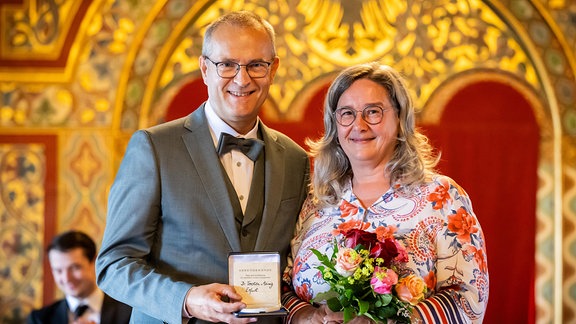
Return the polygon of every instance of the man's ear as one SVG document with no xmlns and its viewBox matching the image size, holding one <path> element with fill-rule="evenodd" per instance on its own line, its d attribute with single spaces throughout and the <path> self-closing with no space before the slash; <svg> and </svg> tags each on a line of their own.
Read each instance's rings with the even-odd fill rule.
<svg viewBox="0 0 576 324">
<path fill-rule="evenodd" d="M 207 84 L 207 66 L 205 57 L 202 55 L 200 56 L 199 57 L 199 65 L 202 77 L 204 84 L 208 85 Z"/>
<path fill-rule="evenodd" d="M 273 61 L 270 67 L 270 74 L 271 80 L 273 80 L 277 70 L 279 66 L 279 61 L 280 61 L 278 56 L 276 56 Z"/>
</svg>

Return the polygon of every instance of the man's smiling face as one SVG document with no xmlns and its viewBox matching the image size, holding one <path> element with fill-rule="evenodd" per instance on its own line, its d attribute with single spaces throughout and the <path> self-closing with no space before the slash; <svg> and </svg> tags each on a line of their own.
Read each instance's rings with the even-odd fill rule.
<svg viewBox="0 0 576 324">
<path fill-rule="evenodd" d="M 265 31 L 251 28 L 241 28 L 225 23 L 213 32 L 208 58 L 214 62 L 231 62 L 243 65 L 253 62 L 271 62 L 268 74 L 261 78 L 253 78 L 248 75 L 246 68 L 242 66 L 234 78 L 222 78 L 217 73 L 215 64 L 203 57 L 200 58 L 200 65 L 204 82 L 208 86 L 209 101 L 217 115 L 238 132 L 245 135 L 254 125 L 259 112 L 268 95 L 269 89 L 280 61 L 275 57 L 272 42 Z"/>
</svg>

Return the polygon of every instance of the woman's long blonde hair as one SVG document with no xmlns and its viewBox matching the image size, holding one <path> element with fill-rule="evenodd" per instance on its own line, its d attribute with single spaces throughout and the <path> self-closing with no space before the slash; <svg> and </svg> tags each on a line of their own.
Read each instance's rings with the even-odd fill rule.
<svg viewBox="0 0 576 324">
<path fill-rule="evenodd" d="M 308 140 L 307 143 L 311 149 L 310 153 L 314 160 L 314 172 L 312 186 L 312 192 L 316 201 L 322 205 L 336 205 L 341 198 L 343 187 L 354 175 L 348 158 L 339 144 L 337 138 L 337 126 L 334 114 L 341 96 L 357 79 L 368 79 L 381 85 L 387 92 L 399 120 L 399 132 L 394 155 L 387 165 L 385 171 L 389 173 L 391 185 L 398 184 L 404 190 L 409 190 L 429 179 L 435 172 L 434 168 L 438 162 L 438 158 L 434 153 L 432 146 L 428 143 L 428 138 L 416 129 L 413 102 L 402 76 L 392 67 L 375 62 L 348 67 L 338 75 L 329 88 L 324 105 L 324 123 L 325 131 L 323 137 L 316 141 Z"/>
</svg>

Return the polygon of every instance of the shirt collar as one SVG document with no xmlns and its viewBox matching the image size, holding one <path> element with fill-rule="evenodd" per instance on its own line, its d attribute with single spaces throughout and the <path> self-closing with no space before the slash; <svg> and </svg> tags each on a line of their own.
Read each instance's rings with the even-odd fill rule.
<svg viewBox="0 0 576 324">
<path fill-rule="evenodd" d="M 215 112 L 209 101 L 206 101 L 205 108 L 205 113 L 212 137 L 215 147 L 217 147 L 219 138 L 221 133 L 224 132 L 232 135 L 236 137 L 251 138 L 257 138 L 259 123 L 259 116 L 254 127 L 246 134 L 240 134 L 220 118 Z"/>
<path fill-rule="evenodd" d="M 100 314 L 102 306 L 104 297 L 104 293 L 100 289 L 96 289 L 92 294 L 87 297 L 83 299 L 76 298 L 72 296 L 66 296 L 67 302 L 71 311 L 75 311 L 78 306 L 85 304 L 89 306 L 91 310 Z"/>
</svg>

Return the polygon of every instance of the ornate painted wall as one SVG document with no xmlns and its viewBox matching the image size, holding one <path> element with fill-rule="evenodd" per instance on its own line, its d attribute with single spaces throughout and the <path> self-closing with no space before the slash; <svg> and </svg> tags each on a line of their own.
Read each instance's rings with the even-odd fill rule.
<svg viewBox="0 0 576 324">
<path fill-rule="evenodd" d="M 539 188 L 537 193 L 536 316 L 539 323 L 576 322 L 576 151 L 576 2 L 568 0 L 527 0 L 461 1 L 307 0 L 248 1 L 122 0 L 5 0 L 0 3 L 0 211 L 0 323 L 18 323 L 31 309 L 53 299 L 56 292 L 42 256 L 45 239 L 64 229 L 79 228 L 89 231 L 98 242 L 105 226 L 107 194 L 128 139 L 134 130 L 161 122 L 171 99 L 186 82 L 198 77 L 198 63 L 204 27 L 222 12 L 238 9 L 254 10 L 269 20 L 276 28 L 281 62 L 265 113 L 270 120 L 292 122 L 305 119 L 303 99 L 315 90 L 315 86 L 341 69 L 355 63 L 376 60 L 393 65 L 404 73 L 415 92 L 421 122 L 434 123 L 439 113 L 430 101 L 438 89 L 461 74 L 477 70 L 492 70 L 523 80 L 538 102 L 535 114 L 541 130 L 540 160 L 538 168 Z"/>
</svg>

